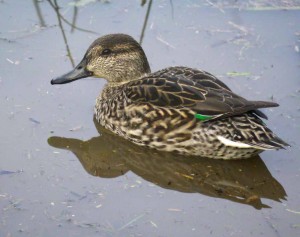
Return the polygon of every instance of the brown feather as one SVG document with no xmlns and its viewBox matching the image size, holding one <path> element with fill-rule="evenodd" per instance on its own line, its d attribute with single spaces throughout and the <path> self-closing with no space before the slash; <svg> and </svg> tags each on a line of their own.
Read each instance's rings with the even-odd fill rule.
<svg viewBox="0 0 300 237">
<path fill-rule="evenodd" d="M 223 118 L 237 115 L 262 108 L 275 107 L 279 105 L 273 102 L 257 101 L 249 101 L 234 93 L 222 82 L 212 75 L 203 71 L 182 67 L 171 68 L 171 67 L 152 74 L 144 78 L 130 82 L 125 87 L 125 91 L 132 103 L 146 102 L 155 106 L 180 109 L 183 108 L 188 108 L 199 114 L 208 115 L 218 118 Z M 263 116 L 263 113 L 258 111 L 258 115 L 261 113 Z"/>
</svg>

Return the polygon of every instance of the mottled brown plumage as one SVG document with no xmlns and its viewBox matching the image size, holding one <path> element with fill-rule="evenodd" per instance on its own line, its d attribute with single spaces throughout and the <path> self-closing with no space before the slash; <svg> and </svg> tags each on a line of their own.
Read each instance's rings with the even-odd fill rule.
<svg viewBox="0 0 300 237">
<path fill-rule="evenodd" d="M 288 145 L 268 129 L 259 117 L 267 118 L 259 109 L 278 106 L 275 102 L 255 101 L 249 101 L 233 93 L 226 85 L 211 74 L 200 70 L 183 67 L 170 67 L 150 74 L 150 68 L 144 52 L 138 43 L 131 36 L 120 34 L 115 34 L 102 37 L 96 40 L 89 48 L 83 59 L 73 71 L 51 81 L 52 85 L 66 83 L 85 77 L 92 76 L 105 78 L 108 82 L 96 102 L 95 112 L 97 120 L 101 125 L 115 133 L 137 144 L 165 151 L 176 151 L 182 154 L 194 155 L 220 159 L 233 159 L 248 158 L 268 149 L 279 149 Z"/>
</svg>

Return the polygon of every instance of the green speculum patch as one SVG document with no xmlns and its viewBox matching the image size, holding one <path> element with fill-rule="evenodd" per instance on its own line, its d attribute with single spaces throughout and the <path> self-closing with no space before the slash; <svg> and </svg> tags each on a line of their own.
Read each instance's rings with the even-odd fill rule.
<svg viewBox="0 0 300 237">
<path fill-rule="evenodd" d="M 194 116 L 197 120 L 198 119 L 202 121 L 205 121 L 213 118 L 213 116 L 199 114 L 195 114 Z"/>
</svg>

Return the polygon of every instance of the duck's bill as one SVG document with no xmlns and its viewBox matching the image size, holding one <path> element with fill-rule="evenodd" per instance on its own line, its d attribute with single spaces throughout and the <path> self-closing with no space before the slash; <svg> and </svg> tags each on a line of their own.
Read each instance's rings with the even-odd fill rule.
<svg viewBox="0 0 300 237">
<path fill-rule="evenodd" d="M 63 84 L 72 82 L 79 79 L 89 77 L 93 75 L 93 73 L 85 69 L 85 67 L 81 65 L 81 63 L 71 71 L 61 76 L 51 80 L 51 84 Z"/>
</svg>

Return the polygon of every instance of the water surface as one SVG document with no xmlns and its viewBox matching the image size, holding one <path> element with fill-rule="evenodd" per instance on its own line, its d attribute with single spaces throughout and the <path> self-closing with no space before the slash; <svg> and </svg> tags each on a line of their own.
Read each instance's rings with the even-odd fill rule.
<svg viewBox="0 0 300 237">
<path fill-rule="evenodd" d="M 208 1 L 201 3 L 197 1 L 87 1 L 78 1 L 78 6 L 71 5 L 72 1 L 27 1 L 0 1 L 0 67 L 1 122 L 0 197 L 0 236 L 293 236 L 300 236 L 300 188 L 299 184 L 300 94 L 299 62 L 300 33 L 299 24 L 300 14 L 298 1 L 287 2 L 284 6 L 275 1 L 268 5 L 254 5 L 236 2 Z M 169 66 L 181 65 L 204 69 L 216 75 L 234 91 L 248 99 L 277 101 L 281 107 L 264 110 L 269 117 L 268 126 L 293 147 L 286 150 L 264 152 L 258 157 L 248 160 L 231 162 L 185 157 L 159 152 L 146 150 L 114 136 L 98 127 L 93 121 L 93 108 L 95 99 L 106 81 L 99 79 L 87 79 L 61 86 L 51 86 L 49 80 L 68 71 L 80 61 L 90 43 L 99 36 L 118 32 L 129 34 L 141 42 L 153 71 Z"/>
</svg>

